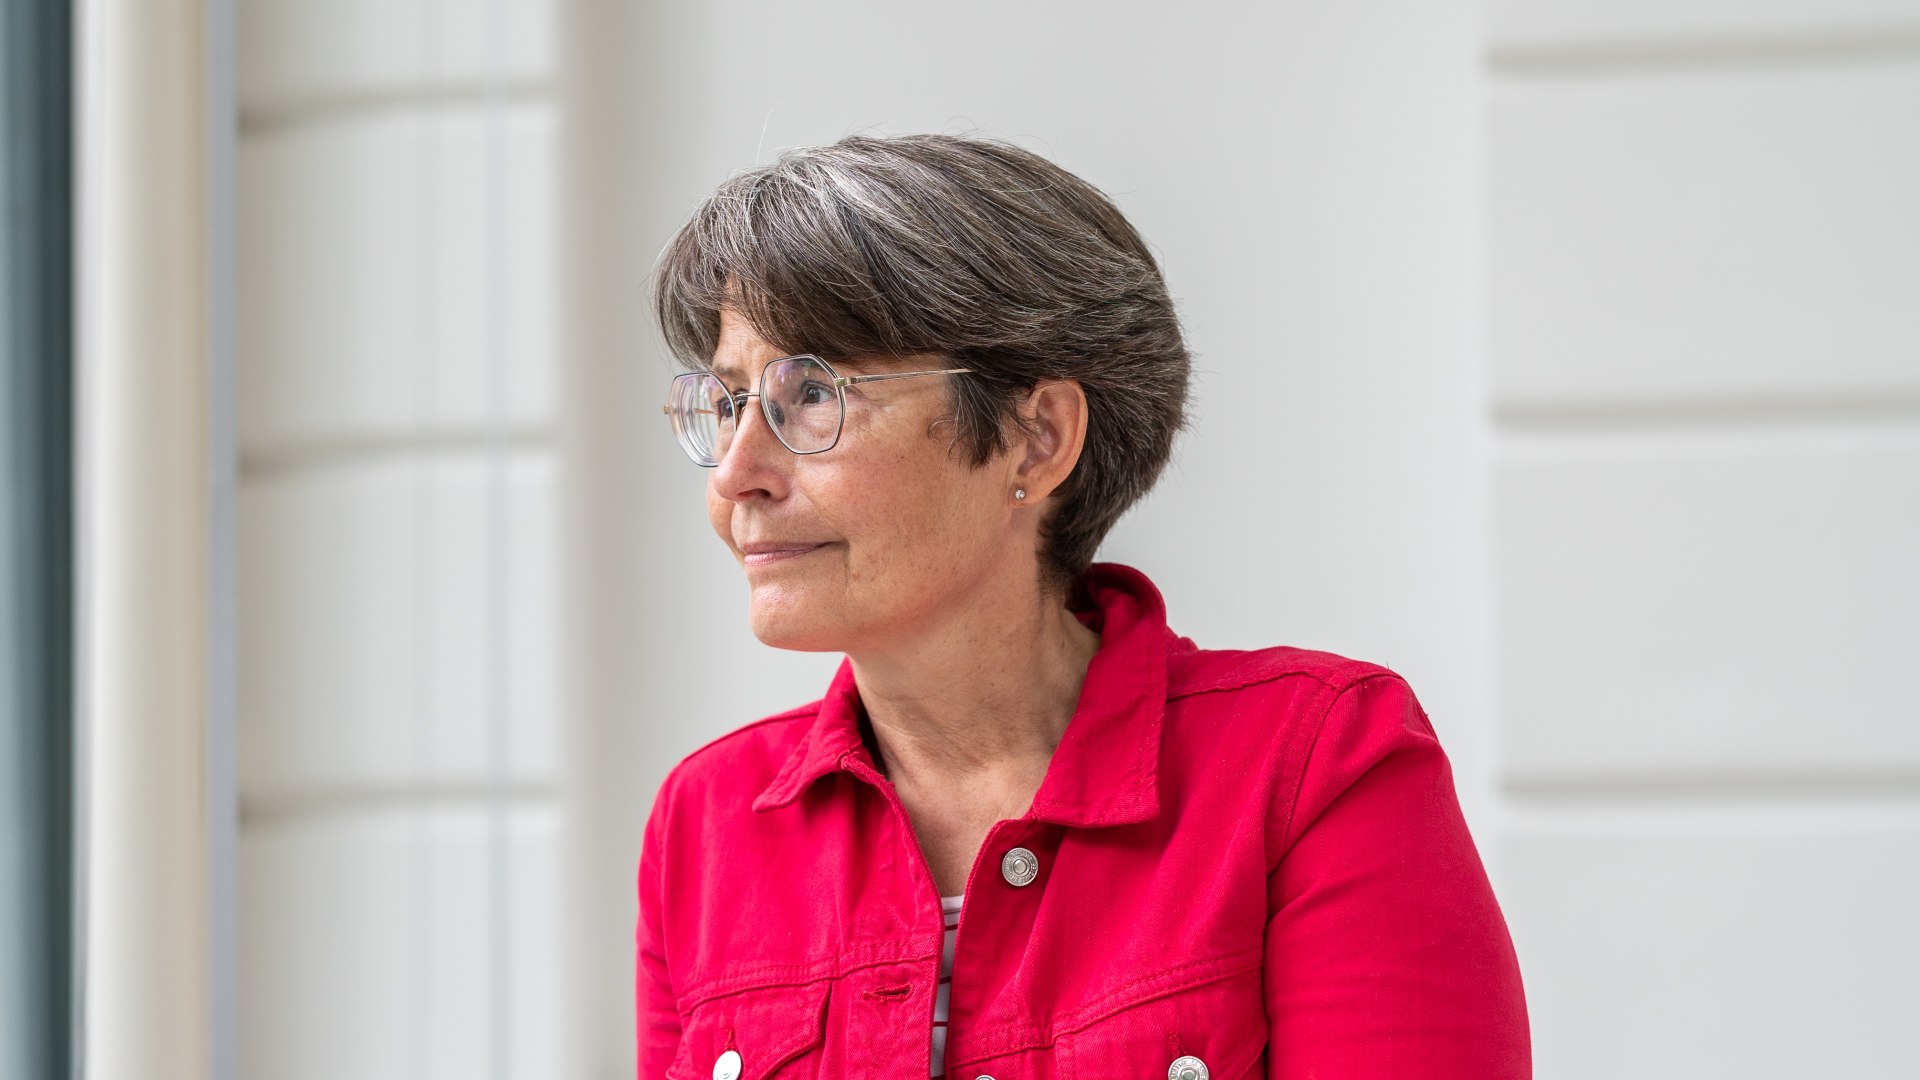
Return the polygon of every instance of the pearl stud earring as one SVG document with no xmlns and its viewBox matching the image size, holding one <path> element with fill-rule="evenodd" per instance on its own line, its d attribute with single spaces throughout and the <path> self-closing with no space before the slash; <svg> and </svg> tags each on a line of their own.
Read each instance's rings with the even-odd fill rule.
<svg viewBox="0 0 1920 1080">
<path fill-rule="evenodd" d="M 1026 493 L 1024 489 L 1016 489 L 1015 496 L 1016 500 L 1024 500 L 1026 497 Z"/>
</svg>

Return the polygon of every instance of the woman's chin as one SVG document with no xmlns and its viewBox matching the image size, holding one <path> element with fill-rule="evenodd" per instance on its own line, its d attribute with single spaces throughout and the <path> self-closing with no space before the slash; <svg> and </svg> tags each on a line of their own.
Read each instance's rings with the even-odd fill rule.
<svg viewBox="0 0 1920 1080">
<path fill-rule="evenodd" d="M 838 652 L 844 650 L 837 637 L 831 634 L 812 632 L 784 624 L 764 625 L 756 619 L 754 626 L 754 634 L 760 642 L 770 647 L 791 651 L 814 652 Z"/>
<path fill-rule="evenodd" d="M 751 602 L 751 628 L 757 639 L 770 647 L 796 651 L 826 652 L 843 651 L 844 633 L 839 620 L 799 597 L 786 593 L 774 596 L 763 595 L 761 590 L 754 590 Z"/>
</svg>

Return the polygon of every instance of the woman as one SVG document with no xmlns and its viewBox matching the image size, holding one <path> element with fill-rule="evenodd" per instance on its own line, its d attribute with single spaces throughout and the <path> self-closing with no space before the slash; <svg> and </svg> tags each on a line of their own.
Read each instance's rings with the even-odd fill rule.
<svg viewBox="0 0 1920 1080">
<path fill-rule="evenodd" d="M 980 139 L 852 137 L 732 178 L 704 202 L 661 257 L 656 307 L 671 348 L 692 370 L 674 379 L 667 411 L 688 455 L 709 469 L 709 520 L 745 569 L 754 634 L 770 646 L 846 654 L 823 699 L 754 723 L 690 755 L 664 782 L 646 829 L 639 874 L 637 1033 L 641 1077 L 940 1076 L 974 1078 L 1527 1077 L 1531 1060 L 1521 982 L 1506 928 L 1459 810 L 1447 760 L 1408 684 L 1381 666 L 1298 648 L 1210 652 L 1167 629 L 1161 595 L 1138 570 L 1092 560 L 1111 524 L 1155 482 L 1182 422 L 1190 366 L 1174 310 L 1148 248 L 1108 199 L 1078 178 L 1021 149 Z"/>
</svg>

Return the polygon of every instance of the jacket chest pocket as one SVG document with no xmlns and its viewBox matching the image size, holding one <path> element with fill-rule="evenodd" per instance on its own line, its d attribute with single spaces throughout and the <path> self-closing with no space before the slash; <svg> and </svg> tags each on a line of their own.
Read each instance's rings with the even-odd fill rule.
<svg viewBox="0 0 1920 1080">
<path fill-rule="evenodd" d="M 1259 968 L 1142 999 L 1057 1038 L 1056 1055 L 1062 1080 L 1107 1080 L 1119 1077 L 1178 1080 L 1237 1080 L 1256 1075 L 1269 1037 Z"/>
<path fill-rule="evenodd" d="M 828 980 L 801 985 L 760 987 L 711 998 L 696 1006 L 683 1020 L 682 1039 L 667 1073 L 668 1080 L 760 1080 L 771 1077 L 787 1080 L 822 1077 L 819 1057 L 825 1030 L 824 1011 L 829 991 Z"/>
</svg>

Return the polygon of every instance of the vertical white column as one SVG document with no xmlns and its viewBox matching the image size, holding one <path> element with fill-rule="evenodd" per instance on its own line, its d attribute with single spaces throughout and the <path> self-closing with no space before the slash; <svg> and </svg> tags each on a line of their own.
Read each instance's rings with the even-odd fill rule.
<svg viewBox="0 0 1920 1080">
<path fill-rule="evenodd" d="M 575 0 L 560 6 L 559 102 L 564 120 L 560 155 L 561 457 L 564 476 L 562 618 L 568 707 L 563 738 L 561 789 L 569 828 L 562 855 L 570 917 L 565 933 L 563 1075 L 604 1080 L 633 1075 L 631 949 L 617 944 L 632 939 L 637 834 L 662 769 L 643 717 L 651 715 L 643 681 L 628 672 L 660 670 L 637 599 L 647 594 L 649 555 L 658 550 L 646 516 L 664 461 L 648 453 L 634 404 L 645 399 L 649 331 L 634 302 L 646 262 L 642 162 L 626 129 L 650 124 L 660 102 L 646 95 L 645 54 L 636 52 L 647 20 L 640 8 Z"/>
<path fill-rule="evenodd" d="M 77 23 L 77 447 L 78 704 L 82 734 L 84 1075 L 102 1080 L 201 1080 L 210 1070 L 207 782 L 205 764 L 209 639 L 206 612 L 210 529 L 207 166 L 204 5 L 198 0 L 82 0 Z"/>
</svg>

